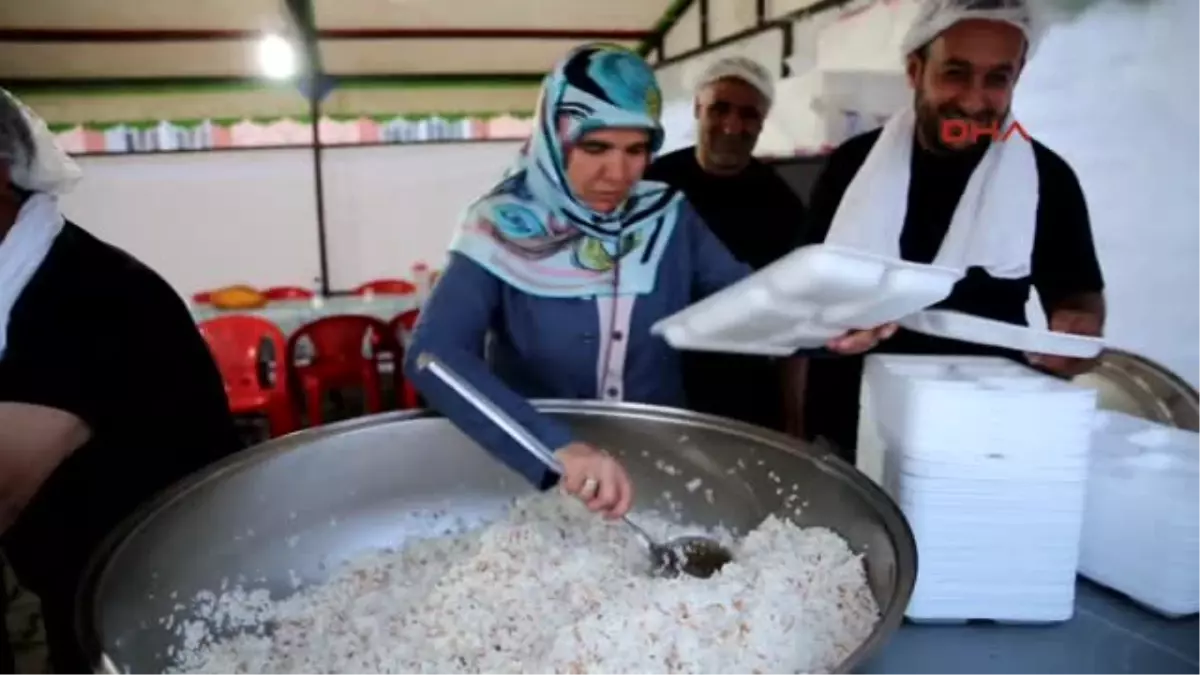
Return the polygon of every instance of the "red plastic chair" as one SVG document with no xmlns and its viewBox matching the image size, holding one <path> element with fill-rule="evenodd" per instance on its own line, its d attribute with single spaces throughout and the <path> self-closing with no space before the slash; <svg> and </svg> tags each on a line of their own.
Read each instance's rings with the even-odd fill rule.
<svg viewBox="0 0 1200 675">
<path fill-rule="evenodd" d="M 322 396 L 331 389 L 345 387 L 361 387 L 364 393 L 365 405 L 368 412 L 381 412 L 382 404 L 379 370 L 384 357 L 390 357 L 394 368 L 400 368 L 402 349 L 392 337 L 387 323 L 373 317 L 350 315 L 325 317 L 304 325 L 291 336 L 287 346 L 288 362 L 292 364 L 304 398 L 309 424 L 315 426 L 322 422 Z M 306 363 L 298 363 L 297 344 L 306 339 L 312 346 L 311 357 Z"/>
<path fill-rule="evenodd" d="M 371 294 L 378 295 L 409 295 L 417 292 L 417 286 L 409 281 L 401 279 L 382 279 L 368 282 L 361 285 L 355 289 L 354 294 L 359 295 Z"/>
<path fill-rule="evenodd" d="M 389 335 L 393 336 L 405 351 L 409 347 L 411 335 L 419 318 L 419 309 L 414 309 L 402 313 L 394 317 L 389 323 Z M 395 384 L 400 409 L 409 409 L 418 408 L 424 406 L 422 400 L 414 386 L 404 377 L 402 368 L 396 368 Z"/>
<path fill-rule="evenodd" d="M 286 356 L 287 343 L 284 334 L 272 323 L 259 317 L 240 315 L 231 315 L 204 320 L 198 327 L 209 346 L 223 378 L 231 410 L 235 414 L 262 414 L 266 416 L 272 438 L 296 430 L 300 426 L 290 398 L 289 380 Z M 269 345 L 273 352 L 266 374 L 261 372 L 264 345 Z"/>
<path fill-rule="evenodd" d="M 263 295 L 269 300 L 275 301 L 286 300 L 300 300 L 311 299 L 315 295 L 313 291 L 301 287 L 287 286 L 281 286 L 279 287 L 272 287 L 263 291 Z"/>
<path fill-rule="evenodd" d="M 398 338 L 401 344 L 405 346 L 409 345 L 409 340 L 419 318 L 419 309 L 411 309 L 393 317 L 389 323 L 391 329 L 390 333 Z"/>
</svg>

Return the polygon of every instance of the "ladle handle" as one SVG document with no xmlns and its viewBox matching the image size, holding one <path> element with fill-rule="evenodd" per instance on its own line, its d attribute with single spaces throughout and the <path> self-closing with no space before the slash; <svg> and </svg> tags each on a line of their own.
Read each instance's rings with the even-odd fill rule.
<svg viewBox="0 0 1200 675">
<path fill-rule="evenodd" d="M 553 451 L 548 448 L 527 429 L 503 410 L 450 367 L 435 356 L 427 352 L 422 352 L 417 359 L 417 365 L 420 370 L 428 370 L 504 431 L 509 436 L 541 461 L 551 470 L 561 476 L 564 472 L 562 465 L 554 455 Z M 624 515 L 623 521 L 631 527 L 647 548 L 654 549 L 656 545 L 647 532 Z"/>
<path fill-rule="evenodd" d="M 547 447 L 526 428 L 508 414 L 449 366 L 428 352 L 422 352 L 417 359 L 418 368 L 432 373 L 500 428 L 511 438 L 536 457 L 551 470 L 560 475 L 563 475 L 563 468 L 551 449 Z"/>
</svg>

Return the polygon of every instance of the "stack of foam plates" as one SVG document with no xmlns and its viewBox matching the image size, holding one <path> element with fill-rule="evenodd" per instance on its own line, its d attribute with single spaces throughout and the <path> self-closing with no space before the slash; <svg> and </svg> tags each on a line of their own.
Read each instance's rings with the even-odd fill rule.
<svg viewBox="0 0 1200 675">
<path fill-rule="evenodd" d="M 962 270 L 913 263 L 831 245 L 815 245 L 800 248 L 747 278 L 654 324 L 651 330 L 677 349 L 785 356 L 802 349 L 820 348 L 830 339 L 852 329 L 872 328 L 896 320 L 944 300 L 962 275 Z"/>
<path fill-rule="evenodd" d="M 1080 574 L 1122 593 L 1153 611 L 1171 617 L 1193 614 L 1200 610 L 1200 459 L 1197 434 L 1116 412 L 1100 411 L 1096 417 L 1079 568 Z"/>
<path fill-rule="evenodd" d="M 881 456 L 870 457 L 860 446 L 860 466 L 876 477 L 902 509 L 914 531 L 919 555 L 918 579 L 906 615 L 913 620 L 958 621 L 981 619 L 1015 622 L 1055 622 L 1072 616 L 1096 392 L 1043 374 L 1002 358 L 875 355 L 868 357 L 864 377 Z"/>
</svg>

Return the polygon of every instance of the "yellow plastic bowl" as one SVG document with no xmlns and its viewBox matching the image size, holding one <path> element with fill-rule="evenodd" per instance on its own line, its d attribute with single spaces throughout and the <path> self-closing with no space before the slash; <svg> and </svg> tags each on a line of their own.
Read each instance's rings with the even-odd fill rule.
<svg viewBox="0 0 1200 675">
<path fill-rule="evenodd" d="M 249 286 L 243 285 L 235 285 L 214 291 L 211 296 L 211 304 L 218 309 L 229 310 L 241 310 L 261 308 L 267 304 L 267 298 L 257 290 Z"/>
</svg>

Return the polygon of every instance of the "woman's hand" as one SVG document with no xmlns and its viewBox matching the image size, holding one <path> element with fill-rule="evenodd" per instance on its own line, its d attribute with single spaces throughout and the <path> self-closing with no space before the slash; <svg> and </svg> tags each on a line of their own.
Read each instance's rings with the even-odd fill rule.
<svg viewBox="0 0 1200 675">
<path fill-rule="evenodd" d="M 851 331 L 844 334 L 827 342 L 826 346 L 829 350 L 842 355 L 854 355 L 861 354 L 872 349 L 884 340 L 891 338 L 898 329 L 898 324 L 890 323 L 872 329 Z"/>
<path fill-rule="evenodd" d="M 581 442 L 574 442 L 557 450 L 554 454 L 564 468 L 560 484 L 564 491 L 580 499 L 590 510 L 610 519 L 618 518 L 626 514 L 632 505 L 633 489 L 628 475 L 623 467 L 616 459 L 599 449 Z"/>
</svg>

